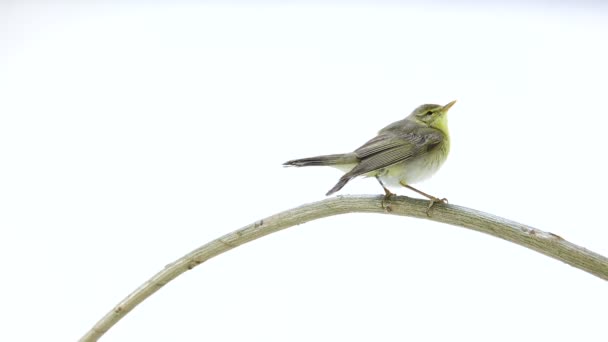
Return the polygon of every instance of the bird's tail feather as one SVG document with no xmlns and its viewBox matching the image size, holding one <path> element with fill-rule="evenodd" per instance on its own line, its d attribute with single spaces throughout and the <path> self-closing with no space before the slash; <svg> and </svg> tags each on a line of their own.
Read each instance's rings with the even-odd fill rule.
<svg viewBox="0 0 608 342">
<path fill-rule="evenodd" d="M 326 193 L 326 196 L 328 196 L 338 191 L 344 187 L 347 183 L 349 181 L 352 179 L 352 176 L 348 173 L 343 176 L 340 179 L 336 185 Z"/>
<path fill-rule="evenodd" d="M 355 163 L 357 160 L 356 156 L 352 153 L 348 153 L 344 154 L 337 154 L 317 156 L 308 158 L 297 159 L 288 161 L 283 164 L 285 166 L 294 166 L 298 167 L 307 166 L 332 166 L 344 164 L 348 164 Z"/>
<path fill-rule="evenodd" d="M 314 157 L 291 160 L 284 163 L 283 166 L 293 166 L 297 167 L 308 166 L 332 166 L 340 168 L 339 166 L 343 165 L 347 166 L 350 164 L 355 164 L 359 161 L 354 153 L 347 153 L 345 154 L 337 154 L 318 156 Z M 338 191 L 345 186 L 348 181 L 354 177 L 350 172 L 342 176 L 338 182 L 326 195 L 328 196 Z"/>
</svg>

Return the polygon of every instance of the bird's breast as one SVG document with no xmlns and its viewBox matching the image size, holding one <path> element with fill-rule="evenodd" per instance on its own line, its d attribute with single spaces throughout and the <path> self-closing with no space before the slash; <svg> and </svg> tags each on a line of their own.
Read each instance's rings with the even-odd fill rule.
<svg viewBox="0 0 608 342">
<path fill-rule="evenodd" d="M 449 143 L 443 142 L 432 150 L 415 158 L 395 164 L 382 170 L 378 175 L 386 186 L 399 187 L 401 182 L 405 184 L 413 184 L 427 179 L 437 172 L 447 158 L 449 151 Z"/>
</svg>

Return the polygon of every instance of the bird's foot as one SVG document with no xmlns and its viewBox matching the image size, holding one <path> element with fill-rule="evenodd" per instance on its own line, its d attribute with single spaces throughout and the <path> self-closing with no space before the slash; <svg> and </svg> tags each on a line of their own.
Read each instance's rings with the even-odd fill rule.
<svg viewBox="0 0 608 342">
<path fill-rule="evenodd" d="M 445 198 L 440 199 L 435 197 L 434 197 L 430 199 L 429 204 L 426 211 L 427 216 L 430 217 L 430 211 L 435 203 L 440 203 L 447 204 L 448 202 L 449 201 Z"/>
<path fill-rule="evenodd" d="M 394 194 L 387 189 L 385 188 L 384 187 L 385 195 L 381 203 L 383 209 L 388 212 L 391 212 L 392 210 L 390 206 L 386 204 L 386 201 L 389 201 Z"/>
</svg>

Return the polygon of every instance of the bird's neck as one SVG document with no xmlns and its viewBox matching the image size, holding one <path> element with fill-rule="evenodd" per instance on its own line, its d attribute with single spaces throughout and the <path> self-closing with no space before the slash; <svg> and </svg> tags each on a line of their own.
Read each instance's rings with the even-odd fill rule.
<svg viewBox="0 0 608 342">
<path fill-rule="evenodd" d="M 443 133 L 444 133 L 446 137 L 450 137 L 449 136 L 448 124 L 447 115 L 443 115 L 443 116 L 434 122 L 432 123 L 431 127 L 435 128 L 439 130 Z"/>
</svg>

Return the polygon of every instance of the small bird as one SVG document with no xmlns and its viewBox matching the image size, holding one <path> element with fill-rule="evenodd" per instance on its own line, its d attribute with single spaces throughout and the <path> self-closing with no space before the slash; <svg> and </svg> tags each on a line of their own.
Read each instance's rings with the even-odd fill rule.
<svg viewBox="0 0 608 342">
<path fill-rule="evenodd" d="M 386 188 L 402 186 L 412 190 L 428 198 L 430 202 L 427 211 L 427 215 L 434 203 L 440 202 L 447 203 L 447 198 L 440 199 L 418 190 L 410 185 L 428 178 L 438 170 L 447 158 L 450 147 L 450 142 L 447 121 L 447 112 L 457 101 L 453 101 L 444 106 L 433 104 L 424 104 L 418 107 L 408 116 L 404 119 L 394 122 L 380 130 L 376 136 L 351 153 L 325 155 L 287 161 L 282 165 L 299 167 L 306 166 L 331 166 L 346 172 L 339 180 L 335 186 L 325 194 L 328 196 L 340 190 L 352 179 L 359 176 L 375 177 L 383 188 L 387 199 L 394 195 Z"/>
</svg>

